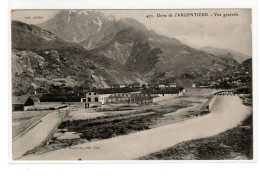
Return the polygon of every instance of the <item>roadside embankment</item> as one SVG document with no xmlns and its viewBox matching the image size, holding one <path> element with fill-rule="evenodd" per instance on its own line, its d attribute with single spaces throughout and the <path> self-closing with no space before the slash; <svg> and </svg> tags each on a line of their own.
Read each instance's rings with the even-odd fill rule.
<svg viewBox="0 0 260 176">
<path fill-rule="evenodd" d="M 253 132 L 252 119 L 252 115 L 248 116 L 243 122 L 236 127 L 220 134 L 211 137 L 183 142 L 173 147 L 164 150 L 159 152 L 153 153 L 138 159 L 145 160 L 248 160 L 253 159 Z"/>
</svg>

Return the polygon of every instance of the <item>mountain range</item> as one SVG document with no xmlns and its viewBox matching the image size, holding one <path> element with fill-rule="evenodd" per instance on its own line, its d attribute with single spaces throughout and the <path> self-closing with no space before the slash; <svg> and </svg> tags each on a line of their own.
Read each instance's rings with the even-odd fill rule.
<svg viewBox="0 0 260 176">
<path fill-rule="evenodd" d="M 143 24 L 132 18 L 126 18 L 117 20 L 112 16 L 106 16 L 100 12 L 96 11 L 74 10 L 62 10 L 52 18 L 38 25 L 31 25 L 16 21 L 12 21 L 12 63 L 13 93 L 27 94 L 31 90 L 37 90 L 42 89 L 46 92 L 52 86 L 64 85 L 68 87 L 82 87 L 86 89 L 93 87 L 102 88 L 114 83 L 121 84 L 157 82 L 164 83 L 171 82 L 175 82 L 183 86 L 190 84 L 192 82 L 205 81 L 214 79 L 230 68 L 236 67 L 244 58 L 230 52 L 223 54 L 216 49 L 214 50 L 206 48 L 198 49 L 191 48 L 178 40 L 174 38 L 170 38 L 157 34 L 153 31 L 146 28 Z"/>
</svg>

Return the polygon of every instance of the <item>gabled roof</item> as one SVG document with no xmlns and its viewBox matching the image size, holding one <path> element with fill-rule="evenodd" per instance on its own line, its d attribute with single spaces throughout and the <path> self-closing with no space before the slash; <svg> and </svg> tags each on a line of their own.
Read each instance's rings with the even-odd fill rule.
<svg viewBox="0 0 260 176">
<path fill-rule="evenodd" d="M 35 102 L 41 101 L 40 100 L 38 97 L 34 96 L 30 96 L 31 99 Z"/>
<path fill-rule="evenodd" d="M 25 102 L 29 99 L 27 98 L 31 98 L 28 96 L 13 96 L 12 99 L 12 104 L 25 104 Z"/>
</svg>

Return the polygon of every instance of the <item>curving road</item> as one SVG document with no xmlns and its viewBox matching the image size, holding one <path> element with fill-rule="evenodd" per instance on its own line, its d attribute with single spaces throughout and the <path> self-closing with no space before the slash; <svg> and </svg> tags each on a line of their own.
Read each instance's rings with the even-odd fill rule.
<svg viewBox="0 0 260 176">
<path fill-rule="evenodd" d="M 142 156 L 165 149 L 181 142 L 193 139 L 202 138 L 212 136 L 225 131 L 236 126 L 249 115 L 252 113 L 252 109 L 243 105 L 240 99 L 236 96 L 218 96 L 211 113 L 206 115 L 177 123 L 131 134 L 93 142 L 86 143 L 74 146 L 71 148 L 61 149 L 38 155 L 28 155 L 20 159 L 23 160 L 76 160 L 80 159 L 85 160 L 128 160 L 135 159 Z"/>
<path fill-rule="evenodd" d="M 16 159 L 20 157 L 29 150 L 31 150 L 33 149 L 42 143 L 50 133 L 52 129 L 56 127 L 56 125 L 60 122 L 61 118 L 59 114 L 60 113 L 54 112 L 47 115 L 40 120 L 39 123 L 23 135 L 12 142 L 13 159 Z"/>
</svg>

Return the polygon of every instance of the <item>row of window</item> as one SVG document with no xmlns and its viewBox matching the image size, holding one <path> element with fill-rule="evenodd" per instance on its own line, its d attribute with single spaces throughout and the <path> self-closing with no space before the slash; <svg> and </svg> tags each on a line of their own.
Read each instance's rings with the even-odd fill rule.
<svg viewBox="0 0 260 176">
<path fill-rule="evenodd" d="M 87 98 L 87 102 L 92 102 L 91 99 L 92 98 Z M 98 102 L 98 98 L 97 97 L 93 99 L 95 100 L 93 101 Z M 83 99 L 83 102 L 86 102 L 86 99 Z"/>
<path fill-rule="evenodd" d="M 93 93 L 90 93 L 92 92 L 88 93 L 90 95 Z M 95 91 L 93 94 L 96 95 Z"/>
</svg>

